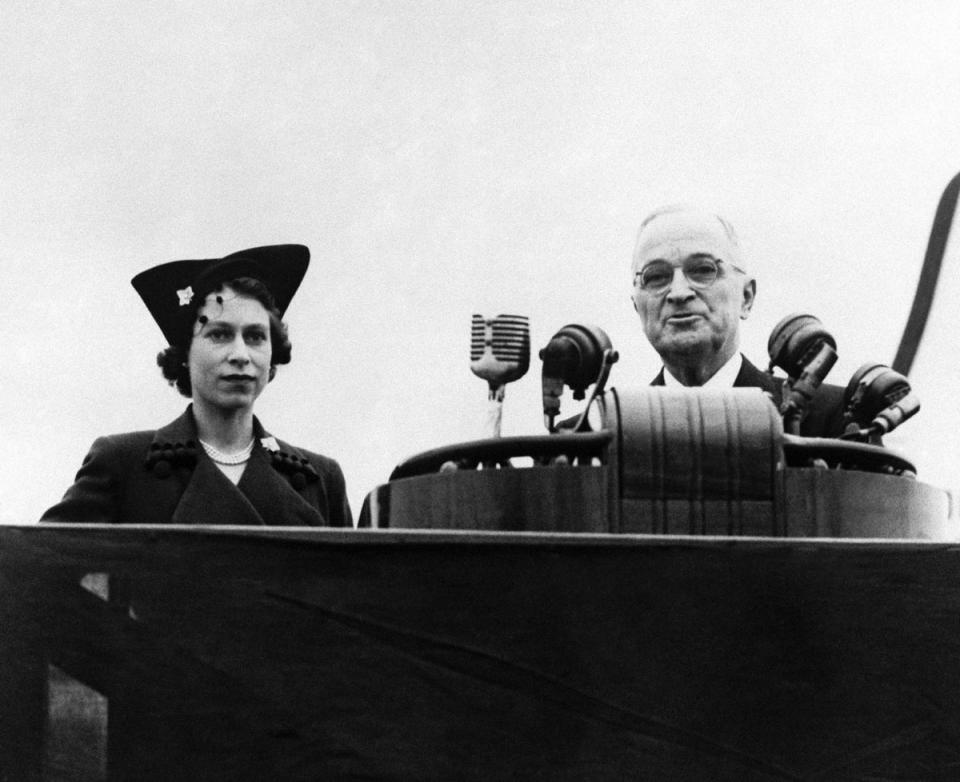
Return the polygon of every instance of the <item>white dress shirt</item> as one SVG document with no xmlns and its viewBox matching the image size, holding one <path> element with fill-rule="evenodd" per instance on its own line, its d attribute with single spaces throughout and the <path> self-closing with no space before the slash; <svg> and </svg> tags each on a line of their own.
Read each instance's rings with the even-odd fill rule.
<svg viewBox="0 0 960 782">
<path fill-rule="evenodd" d="M 742 367 L 743 357 L 740 352 L 736 352 L 719 370 L 704 383 L 701 387 L 731 388 Z M 663 367 L 664 386 L 674 388 L 686 388 L 683 384 L 672 375 L 669 370 Z"/>
</svg>

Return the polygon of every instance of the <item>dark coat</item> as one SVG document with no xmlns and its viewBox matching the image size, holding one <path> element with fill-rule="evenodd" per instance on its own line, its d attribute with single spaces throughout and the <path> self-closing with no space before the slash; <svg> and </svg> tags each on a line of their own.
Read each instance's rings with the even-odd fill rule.
<svg viewBox="0 0 960 782">
<path fill-rule="evenodd" d="M 823 383 L 818 390 L 801 424 L 800 435 L 807 437 L 839 437 L 844 432 L 843 413 L 843 404 L 844 388 Z M 760 370 L 744 356 L 742 366 L 734 382 L 734 387 L 758 387 L 769 393 L 778 409 L 782 400 L 784 378 L 773 376 Z M 664 386 L 663 368 L 650 385 L 657 386 Z"/>
<path fill-rule="evenodd" d="M 344 476 L 336 460 L 292 446 L 270 436 L 254 418 L 255 446 L 238 485 L 234 485 L 200 447 L 190 406 L 179 418 L 161 429 L 106 436 L 95 440 L 65 498 L 46 512 L 40 521 L 112 524 L 195 524 L 352 527 L 352 518 L 346 494 Z"/>
</svg>

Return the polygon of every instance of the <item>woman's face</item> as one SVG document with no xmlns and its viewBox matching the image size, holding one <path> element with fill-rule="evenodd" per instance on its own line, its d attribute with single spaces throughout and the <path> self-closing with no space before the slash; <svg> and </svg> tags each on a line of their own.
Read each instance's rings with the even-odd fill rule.
<svg viewBox="0 0 960 782">
<path fill-rule="evenodd" d="M 271 349 L 269 313 L 257 299 L 237 294 L 231 287 L 225 287 L 222 291 L 209 294 L 198 312 L 188 356 L 188 364 L 194 404 L 201 407 L 228 410 L 250 408 L 269 380 Z"/>
</svg>

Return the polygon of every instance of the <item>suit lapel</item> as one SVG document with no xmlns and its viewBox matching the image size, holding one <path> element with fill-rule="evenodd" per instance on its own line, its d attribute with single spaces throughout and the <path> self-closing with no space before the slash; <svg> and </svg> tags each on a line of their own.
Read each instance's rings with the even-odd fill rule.
<svg viewBox="0 0 960 782">
<path fill-rule="evenodd" d="M 767 373 L 760 370 L 744 356 L 740 371 L 734 382 L 734 387 L 759 387 L 771 395 L 776 406 L 779 407 L 782 397 L 782 382 Z"/>
</svg>

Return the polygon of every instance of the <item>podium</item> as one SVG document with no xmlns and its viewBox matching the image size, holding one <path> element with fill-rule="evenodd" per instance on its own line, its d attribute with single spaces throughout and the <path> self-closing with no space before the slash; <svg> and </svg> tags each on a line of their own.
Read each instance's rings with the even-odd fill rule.
<svg viewBox="0 0 960 782">
<path fill-rule="evenodd" d="M 414 456 L 397 466 L 388 482 L 370 493 L 359 524 L 377 528 L 452 529 L 657 534 L 955 540 L 960 532 L 950 519 L 948 493 L 916 479 L 909 461 L 881 447 L 831 439 L 802 438 L 786 435 L 775 407 L 761 390 L 750 388 L 694 391 L 649 388 L 606 391 L 598 431 L 477 441 L 446 446 Z M 533 464 L 518 470 L 512 465 L 519 459 Z"/>
</svg>

